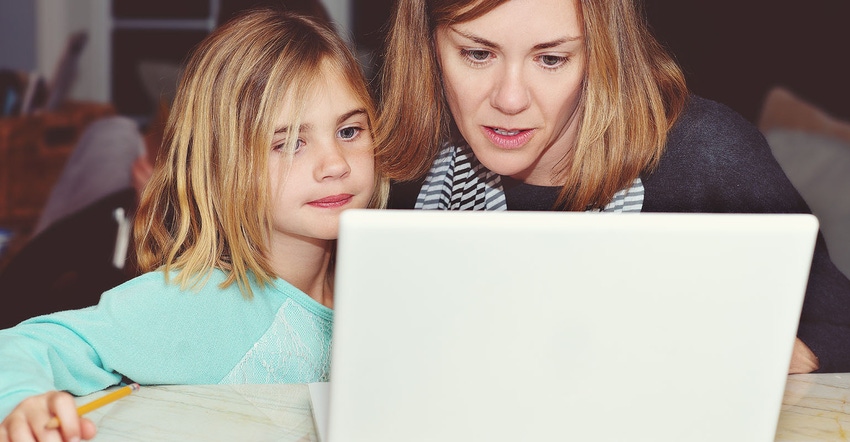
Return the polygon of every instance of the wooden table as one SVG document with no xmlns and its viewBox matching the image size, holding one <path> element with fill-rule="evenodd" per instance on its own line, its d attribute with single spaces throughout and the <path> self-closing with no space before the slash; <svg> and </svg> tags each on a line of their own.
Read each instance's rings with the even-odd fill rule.
<svg viewBox="0 0 850 442">
<path fill-rule="evenodd" d="M 99 425 L 97 441 L 317 441 L 311 411 L 308 387 L 304 384 L 284 385 L 238 385 L 142 387 L 140 391 L 86 415 Z M 789 375 L 776 434 L 776 441 L 818 441 L 847 440 L 850 429 L 850 408 L 847 404 L 850 397 L 850 374 Z M 104 393 L 97 393 L 80 399 L 81 403 Z"/>
</svg>

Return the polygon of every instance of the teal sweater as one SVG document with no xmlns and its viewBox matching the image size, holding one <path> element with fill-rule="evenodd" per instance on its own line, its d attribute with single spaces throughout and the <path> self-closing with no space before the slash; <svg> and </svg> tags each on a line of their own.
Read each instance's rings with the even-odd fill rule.
<svg viewBox="0 0 850 442">
<path fill-rule="evenodd" d="M 65 390 L 76 395 L 85 395 L 122 382 L 125 377 L 142 385 L 164 384 L 304 383 L 328 380 L 330 343 L 333 312 L 280 278 L 269 287 L 253 286 L 254 298 L 246 301 L 235 284 L 223 289 L 218 285 L 225 280 L 225 273 L 215 270 L 203 285 L 196 289 L 182 290 L 173 281 L 166 285 L 163 272 L 147 273 L 104 293 L 98 305 L 83 309 L 60 312 L 31 319 L 9 329 L 0 330 L 0 421 L 24 398 L 52 390 Z"/>
</svg>

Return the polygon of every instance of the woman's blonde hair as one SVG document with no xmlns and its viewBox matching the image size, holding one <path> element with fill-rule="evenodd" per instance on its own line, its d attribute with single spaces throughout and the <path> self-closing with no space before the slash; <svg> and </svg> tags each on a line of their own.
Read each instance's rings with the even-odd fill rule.
<svg viewBox="0 0 850 442">
<path fill-rule="evenodd" d="M 579 129 L 576 141 L 560 170 L 554 170 L 552 175 L 564 182 L 557 205 L 557 209 L 576 210 L 604 207 L 617 191 L 626 188 L 642 173 L 655 167 L 666 145 L 667 134 L 686 104 L 688 93 L 683 73 L 671 56 L 650 33 L 641 12 L 633 0 L 575 0 L 583 25 L 586 62 L 586 72 L 578 111 Z M 380 76 L 380 102 L 376 138 L 379 160 L 389 176 L 400 181 L 416 180 L 426 174 L 441 145 L 449 139 L 454 129 L 451 115 L 443 94 L 442 82 L 435 50 L 434 36 L 436 28 L 468 21 L 480 17 L 508 0 L 399 0 L 392 16 L 383 56 L 384 62 Z"/>
<path fill-rule="evenodd" d="M 245 297 L 252 297 L 249 277 L 261 284 L 269 283 L 275 276 L 266 255 L 271 228 L 271 215 L 268 161 L 276 117 L 285 96 L 299 121 L 313 84 L 328 66 L 341 72 L 353 92 L 365 106 L 370 122 L 376 121 L 374 105 L 360 66 L 345 43 L 328 25 L 304 15 L 272 9 L 257 9 L 243 13 L 215 30 L 194 50 L 185 67 L 164 134 L 164 148 L 153 175 L 142 195 L 134 229 L 139 269 L 144 272 L 162 268 L 167 276 L 174 270 L 179 271 L 175 279 L 184 287 L 203 283 L 214 267 L 228 272 L 225 287 L 236 282 Z M 370 207 L 381 207 L 385 204 L 388 186 L 379 169 L 376 173 L 376 189 Z"/>
</svg>

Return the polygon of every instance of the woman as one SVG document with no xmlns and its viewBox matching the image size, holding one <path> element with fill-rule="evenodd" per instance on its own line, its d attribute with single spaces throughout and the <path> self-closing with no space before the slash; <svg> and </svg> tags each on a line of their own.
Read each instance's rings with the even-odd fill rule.
<svg viewBox="0 0 850 442">
<path fill-rule="evenodd" d="M 805 213 L 810 211 L 773 158 L 763 137 L 753 126 L 725 106 L 689 94 L 681 70 L 650 33 L 634 0 L 401 0 L 391 21 L 382 76 L 378 131 L 379 157 L 396 181 L 390 197 L 390 208 L 501 210 L 582 210 L 630 212 L 708 212 Z M 834 267 L 820 237 L 817 245 L 790 372 L 850 371 L 850 318 L 850 281 Z"/>
</svg>

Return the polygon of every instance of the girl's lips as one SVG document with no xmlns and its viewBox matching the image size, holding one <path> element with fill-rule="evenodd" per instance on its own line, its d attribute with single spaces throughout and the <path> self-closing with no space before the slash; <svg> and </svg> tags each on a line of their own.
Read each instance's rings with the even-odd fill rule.
<svg viewBox="0 0 850 442">
<path fill-rule="evenodd" d="M 334 208 L 343 206 L 349 203 L 352 199 L 354 195 L 348 194 L 339 194 L 326 197 L 316 200 L 308 202 L 307 204 L 315 207 L 324 208 Z"/>
<path fill-rule="evenodd" d="M 533 135 L 535 129 L 509 129 L 485 126 L 484 125 L 483 130 L 490 141 L 498 147 L 505 149 L 516 149 L 521 147 L 529 141 Z"/>
</svg>

